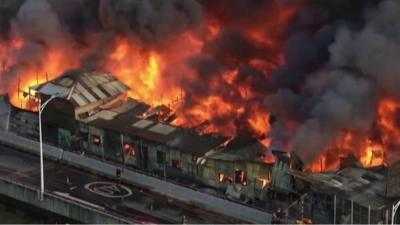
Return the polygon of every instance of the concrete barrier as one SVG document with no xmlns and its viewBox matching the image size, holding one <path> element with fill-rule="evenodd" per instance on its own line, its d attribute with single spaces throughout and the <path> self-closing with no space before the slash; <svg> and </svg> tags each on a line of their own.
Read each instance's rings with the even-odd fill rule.
<svg viewBox="0 0 400 225">
<path fill-rule="evenodd" d="M 86 169 L 93 172 L 99 172 L 105 175 L 110 176 L 115 176 L 116 166 L 106 163 L 96 159 L 90 158 L 87 157 L 73 152 L 64 151 L 64 153 L 62 157 L 62 161 L 67 163 L 67 164 Z"/>
<path fill-rule="evenodd" d="M 22 150 L 30 152 L 30 153 L 39 155 L 40 153 L 40 149 L 39 142 L 22 137 L 3 131 L 0 131 L 0 142 L 7 145 L 11 147 L 15 147 Z M 43 152 L 44 156 L 57 160 L 62 160 L 63 150 L 46 144 L 44 144 L 43 147 Z"/>
<path fill-rule="evenodd" d="M 28 204 L 66 217 L 83 223 L 94 224 L 104 224 L 108 223 L 112 224 L 129 223 L 127 224 L 138 222 L 136 221 L 132 221 L 112 215 L 112 213 L 104 212 L 99 208 L 92 205 L 85 205 L 85 203 L 74 201 L 69 199 L 68 196 L 59 195 L 46 192 L 43 197 L 43 201 L 40 201 L 38 197 L 38 190 L 28 186 L 18 183 L 18 182 L 0 177 L 0 194 L 4 195 Z"/>
<path fill-rule="evenodd" d="M 197 191 L 159 179 L 142 174 L 129 170 L 125 170 L 121 177 L 124 182 L 130 183 L 146 187 L 155 192 L 176 198 L 193 204 L 201 208 L 205 208 L 211 211 L 217 212 L 237 219 L 251 223 L 270 223 L 272 218 L 271 214 L 249 207 Z M 115 177 L 116 166 L 99 160 L 86 157 L 76 153 L 62 150 L 48 145 L 44 145 L 44 156 L 60 160 L 70 165 L 108 176 Z M 0 143 L 6 143 L 17 148 L 26 150 L 39 155 L 39 143 L 34 141 L 8 133 L 0 131 Z"/>
</svg>

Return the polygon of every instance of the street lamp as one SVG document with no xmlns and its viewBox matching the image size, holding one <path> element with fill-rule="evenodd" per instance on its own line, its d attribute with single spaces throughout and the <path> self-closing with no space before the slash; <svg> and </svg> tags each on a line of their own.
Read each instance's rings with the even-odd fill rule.
<svg viewBox="0 0 400 225">
<path fill-rule="evenodd" d="M 397 211 L 398 207 L 399 209 L 400 203 L 400 199 L 396 204 L 392 206 L 392 217 L 391 224 L 393 225 L 394 223 L 395 215 Z"/>
<path fill-rule="evenodd" d="M 43 158 L 43 147 L 42 134 L 42 130 L 41 115 L 48 103 L 59 96 L 59 94 L 54 94 L 56 95 L 53 95 L 47 100 L 42 104 L 41 98 L 39 98 L 39 132 L 40 150 L 40 176 L 41 180 L 40 187 L 40 198 L 41 202 L 43 200 L 44 186 L 44 177 Z"/>
</svg>

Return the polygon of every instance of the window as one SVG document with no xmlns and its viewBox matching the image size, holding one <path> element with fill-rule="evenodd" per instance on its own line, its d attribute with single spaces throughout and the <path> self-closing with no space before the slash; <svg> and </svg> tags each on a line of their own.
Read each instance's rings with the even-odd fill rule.
<svg viewBox="0 0 400 225">
<path fill-rule="evenodd" d="M 179 160 L 172 160 L 172 167 L 179 169 L 181 169 L 181 161 Z"/>
<path fill-rule="evenodd" d="M 123 146 L 125 152 L 132 156 L 135 156 L 136 153 L 135 148 L 133 144 L 125 143 Z"/>
<path fill-rule="evenodd" d="M 235 173 L 235 183 L 240 183 L 244 185 L 248 184 L 247 183 L 247 176 L 245 171 L 241 170 L 236 170 Z"/>
<path fill-rule="evenodd" d="M 224 183 L 222 182 L 227 182 L 232 183 L 233 181 L 232 177 L 226 175 L 221 173 L 220 174 L 219 172 L 218 177 L 219 182 Z"/>
<path fill-rule="evenodd" d="M 101 145 L 101 140 L 100 136 L 94 135 L 91 136 L 92 144 L 97 145 Z"/>
<path fill-rule="evenodd" d="M 165 162 L 165 153 L 161 151 L 157 151 L 157 163 L 160 164 L 164 164 Z"/>
<path fill-rule="evenodd" d="M 266 186 L 270 184 L 270 180 L 265 178 L 257 178 L 255 182 L 256 182 L 256 186 L 255 184 L 257 190 L 263 190 Z"/>
</svg>

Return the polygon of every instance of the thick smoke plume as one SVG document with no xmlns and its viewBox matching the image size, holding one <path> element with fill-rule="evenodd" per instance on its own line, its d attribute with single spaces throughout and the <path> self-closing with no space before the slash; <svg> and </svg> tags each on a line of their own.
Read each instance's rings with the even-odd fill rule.
<svg viewBox="0 0 400 225">
<path fill-rule="evenodd" d="M 289 140 L 280 141 L 275 139 L 277 147 L 286 141 L 290 143 L 290 148 L 306 162 L 310 163 L 321 155 L 323 151 L 337 142 L 342 132 L 364 133 L 368 136 L 375 129 L 374 125 L 378 117 L 378 103 L 385 97 L 389 97 L 399 101 L 399 90 L 396 86 L 400 79 L 397 61 L 399 57 L 399 28 L 397 24 L 399 20 L 400 4 L 396 1 L 386 0 L 374 6 L 375 2 L 365 2 L 361 16 L 333 21 L 311 35 L 305 35 L 298 32 L 292 35 L 295 40 L 288 39 L 287 46 L 290 46 L 287 63 L 275 72 L 275 82 L 279 87 L 287 86 L 275 94 L 266 97 L 266 104 L 269 110 L 285 121 L 292 120 L 298 123 Z M 272 132 L 290 132 L 282 128 Z M 324 57 L 318 56 L 320 51 Z M 304 46 L 308 49 L 300 49 Z M 306 57 L 300 60 L 300 56 Z M 331 38 L 333 42 L 329 42 Z"/>
<path fill-rule="evenodd" d="M 400 65 L 397 61 L 400 53 L 400 3 L 395 0 L 289 0 L 283 1 L 243 0 L 220 1 L 198 0 L 5 0 L 0 2 L 0 51 L 1 73 L 0 92 L 15 91 L 20 79 L 28 77 L 42 81 L 44 72 L 53 78 L 70 69 L 93 69 L 113 72 L 133 89 L 131 96 L 153 104 L 167 104 L 178 95 L 184 99 L 175 108 L 180 115 L 175 124 L 227 135 L 235 135 L 252 139 L 268 138 L 272 148 L 292 151 L 307 163 L 311 163 L 327 150 L 339 146 L 358 150 L 365 140 L 382 144 L 390 151 L 400 145 L 392 140 L 395 135 L 400 134 L 400 126 L 393 122 L 398 120 L 400 89 L 396 87 L 400 80 Z"/>
</svg>

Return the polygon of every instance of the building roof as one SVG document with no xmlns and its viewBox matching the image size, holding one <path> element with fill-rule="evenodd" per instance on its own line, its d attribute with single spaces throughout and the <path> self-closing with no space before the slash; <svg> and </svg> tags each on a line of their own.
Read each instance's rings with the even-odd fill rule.
<svg viewBox="0 0 400 225">
<path fill-rule="evenodd" d="M 143 119 L 143 115 L 151 108 L 148 104 L 129 98 L 125 101 L 118 101 L 113 104 L 106 103 L 88 112 L 87 116 L 78 119 L 92 126 L 125 134 L 142 138 L 142 139 L 169 146 L 195 155 L 200 157 L 209 151 L 218 147 L 226 141 L 226 137 L 218 137 L 210 135 L 201 135 L 188 129 L 172 126 L 166 123 L 150 120 Z M 92 72 L 72 71 L 66 73 L 60 77 L 40 85 L 33 87 L 37 92 L 48 95 L 58 95 L 62 93 L 60 97 L 69 101 L 76 107 L 82 106 L 112 97 L 118 96 L 126 92 L 129 88 L 111 74 Z"/>
<path fill-rule="evenodd" d="M 290 174 L 294 176 L 312 183 L 311 188 L 315 191 L 339 196 L 346 199 L 351 200 L 360 205 L 366 207 L 371 206 L 371 209 L 377 209 L 385 205 L 386 181 L 385 175 L 371 170 L 362 168 L 349 167 L 336 172 L 322 173 L 304 173 L 297 171 L 291 171 Z"/>
<path fill-rule="evenodd" d="M 57 95 L 72 102 L 75 107 L 79 107 L 111 97 L 119 96 L 129 90 L 127 86 L 111 74 L 94 72 L 70 71 L 55 79 L 33 87 L 32 88 L 38 92 L 47 95 Z"/>
<path fill-rule="evenodd" d="M 148 110 L 149 106 L 143 103 L 139 103 L 132 107 L 126 111 L 119 114 L 108 120 L 105 118 L 97 117 L 87 123 L 90 125 L 101 128 L 142 138 L 142 139 L 165 145 L 193 154 L 197 156 L 202 156 L 209 151 L 218 147 L 226 141 L 227 137 L 218 137 L 210 135 L 202 135 L 194 132 L 188 129 L 172 126 L 168 124 L 152 120 L 141 119 L 140 116 Z"/>
<path fill-rule="evenodd" d="M 238 140 L 233 140 L 223 149 L 208 157 L 208 158 L 212 159 L 228 161 L 246 161 L 251 162 L 264 163 L 264 158 L 266 158 L 268 154 L 272 154 L 260 141 L 256 140 L 250 140 L 246 141 Z"/>
</svg>

